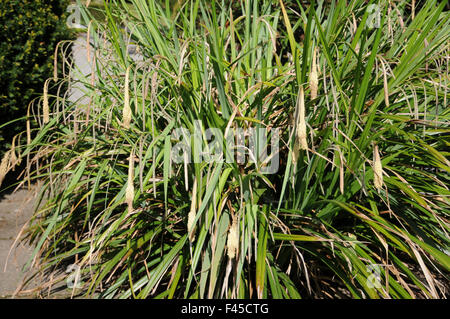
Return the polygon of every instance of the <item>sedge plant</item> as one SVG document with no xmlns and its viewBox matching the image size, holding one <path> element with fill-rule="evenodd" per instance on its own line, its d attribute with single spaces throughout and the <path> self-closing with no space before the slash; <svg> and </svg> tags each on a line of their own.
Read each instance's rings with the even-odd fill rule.
<svg viewBox="0 0 450 319">
<path fill-rule="evenodd" d="M 407 1 L 312 1 L 308 4 L 265 0 L 221 1 L 185 0 L 171 6 L 168 2 L 111 0 L 105 3 L 103 19 L 95 19 L 80 2 L 83 16 L 89 22 L 90 58 L 94 66 L 91 74 L 74 79 L 73 74 L 61 75 L 50 86 L 65 81 L 82 83 L 84 100 L 70 101 L 64 94 L 48 96 L 29 115 L 35 115 L 41 125 L 28 131 L 29 141 L 19 148 L 20 156 L 29 159 L 23 182 L 41 180 L 40 199 L 26 234 L 35 247 L 31 262 L 39 266 L 39 272 L 54 277 L 40 288 L 47 289 L 68 277 L 63 268 L 74 263 L 80 267 L 80 295 L 87 297 L 114 298 L 439 298 L 448 295 L 450 186 L 448 85 L 449 17 L 445 1 L 418 1 L 413 10 Z M 224 141 L 212 144 L 207 136 L 207 128 L 215 128 L 223 134 L 261 128 L 268 132 L 268 141 L 279 131 L 276 172 L 266 173 L 264 161 L 222 161 L 200 156 L 206 151 L 217 149 Z M 174 162 L 175 145 L 184 137 L 189 142 L 182 161 Z M 200 136 L 200 145 L 193 143 L 193 135 L 172 133 L 181 127 Z M 238 151 L 250 158 L 252 154 L 243 146 Z M 185 160 L 187 155 L 203 160 Z"/>
</svg>

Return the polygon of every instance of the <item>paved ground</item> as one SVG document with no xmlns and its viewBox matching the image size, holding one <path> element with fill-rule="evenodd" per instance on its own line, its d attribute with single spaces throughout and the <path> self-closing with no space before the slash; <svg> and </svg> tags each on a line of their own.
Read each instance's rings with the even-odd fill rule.
<svg viewBox="0 0 450 319">
<path fill-rule="evenodd" d="M 22 269 L 31 255 L 32 249 L 19 241 L 16 242 L 16 249 L 11 249 L 19 233 L 24 225 L 32 215 L 33 205 L 35 201 L 34 190 L 21 189 L 14 193 L 3 197 L 0 202 L 0 298 L 6 298 L 12 295 L 21 282 L 24 277 Z"/>
</svg>

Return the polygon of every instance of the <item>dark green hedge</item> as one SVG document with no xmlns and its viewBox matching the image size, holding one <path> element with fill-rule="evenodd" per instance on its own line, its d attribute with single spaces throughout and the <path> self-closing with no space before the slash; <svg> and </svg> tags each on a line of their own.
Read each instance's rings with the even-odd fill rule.
<svg viewBox="0 0 450 319">
<path fill-rule="evenodd" d="M 66 10 L 69 0 L 0 0 L 0 25 L 2 29 L 0 33 L 0 126 L 3 124 L 26 115 L 27 106 L 32 99 L 42 93 L 44 81 L 53 74 L 53 56 L 56 45 L 59 41 L 71 38 L 70 32 L 66 26 Z M 24 120 L 0 129 L 0 155 L 9 145 L 13 136 L 25 129 Z"/>
</svg>

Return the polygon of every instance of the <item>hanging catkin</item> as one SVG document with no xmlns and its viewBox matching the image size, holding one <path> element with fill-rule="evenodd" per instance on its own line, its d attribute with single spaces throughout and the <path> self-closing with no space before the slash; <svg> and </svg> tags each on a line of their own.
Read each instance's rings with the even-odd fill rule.
<svg viewBox="0 0 450 319">
<path fill-rule="evenodd" d="M 43 104 L 43 123 L 46 124 L 49 122 L 49 110 L 48 91 L 48 86 L 49 80 L 46 80 L 44 84 Z"/>
<path fill-rule="evenodd" d="M 238 250 L 239 242 L 238 228 L 237 217 L 235 217 L 229 230 L 227 240 L 227 254 L 230 259 L 234 259 Z"/>
<path fill-rule="evenodd" d="M 310 82 L 310 85 L 311 99 L 315 99 L 317 97 L 318 85 L 318 76 L 316 60 L 316 48 L 314 48 L 312 66 L 309 78 Z"/>
<path fill-rule="evenodd" d="M 58 49 L 60 42 L 56 45 L 54 53 L 54 59 L 53 64 L 54 62 L 53 69 L 53 79 L 56 83 L 58 79 L 58 62 L 57 58 L 58 54 Z"/>
<path fill-rule="evenodd" d="M 3 180 L 7 173 L 10 159 L 10 151 L 7 151 L 4 155 L 0 164 L 0 187 L 3 181 Z"/>
<path fill-rule="evenodd" d="M 19 162 L 20 160 L 17 158 L 15 149 L 16 149 L 15 145 L 16 139 L 16 137 L 14 137 L 12 143 L 11 149 L 10 152 L 11 152 L 10 157 L 10 161 L 12 168 L 11 166 L 12 171 L 14 171 L 15 167 Z"/>
<path fill-rule="evenodd" d="M 131 115 L 130 101 L 129 94 L 129 77 L 130 67 L 128 67 L 126 71 L 125 81 L 124 98 L 123 119 L 123 126 L 128 129 L 129 127 L 130 129 Z"/>
<path fill-rule="evenodd" d="M 297 141 L 295 141 L 299 144 L 299 148 L 303 150 L 307 150 L 308 148 L 307 140 L 306 125 L 305 112 L 304 91 L 303 87 L 300 88 L 299 99 L 299 114 L 297 126 Z"/>
<path fill-rule="evenodd" d="M 374 161 L 374 184 L 375 188 L 379 189 L 382 187 L 383 183 L 383 174 L 382 165 L 380 157 L 379 150 L 377 145 L 375 145 L 374 148 L 373 163 Z"/>
<path fill-rule="evenodd" d="M 91 62 L 91 57 L 90 50 L 91 48 L 90 41 L 91 25 L 92 21 L 93 20 L 89 21 L 88 26 L 86 40 L 86 53 L 87 61 L 90 62 Z M 93 71 L 92 73 L 94 73 Z"/>
<path fill-rule="evenodd" d="M 27 111 L 26 131 L 27 141 L 27 145 L 30 145 L 31 143 L 31 132 L 30 115 L 30 106 L 29 104 Z"/>
<path fill-rule="evenodd" d="M 299 150 L 308 150 L 306 127 L 305 112 L 304 91 L 303 87 L 300 87 L 297 103 L 297 112 L 296 131 L 294 144 L 293 157 L 293 161 L 294 167 L 298 160 Z"/>
<path fill-rule="evenodd" d="M 134 187 L 133 183 L 134 179 L 134 152 L 132 151 L 129 158 L 128 174 L 128 178 L 126 190 L 126 202 L 128 205 L 128 211 L 130 214 L 133 210 L 134 191 Z"/>
</svg>

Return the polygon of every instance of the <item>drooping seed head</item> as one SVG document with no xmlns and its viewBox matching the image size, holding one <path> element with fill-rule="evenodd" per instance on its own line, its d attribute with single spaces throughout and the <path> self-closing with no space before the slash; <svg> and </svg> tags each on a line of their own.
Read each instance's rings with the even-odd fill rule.
<svg viewBox="0 0 450 319">
<path fill-rule="evenodd" d="M 53 69 L 53 79 L 56 83 L 57 82 L 58 76 L 58 61 L 57 63 L 58 50 L 59 44 L 62 42 L 60 42 L 56 45 L 54 53 L 54 59 L 53 64 L 54 62 Z"/>
<path fill-rule="evenodd" d="M 87 61 L 90 62 L 91 62 L 91 57 L 90 50 L 91 48 L 90 43 L 90 39 L 91 27 L 92 21 L 89 21 L 88 26 L 87 34 L 86 39 L 86 53 Z"/>
<path fill-rule="evenodd" d="M 10 151 L 7 151 L 4 155 L 0 164 L 0 187 L 8 171 L 8 168 L 10 160 Z"/>
<path fill-rule="evenodd" d="M 188 218 L 188 223 L 187 228 L 188 226 L 188 232 L 189 238 L 192 242 L 195 239 L 193 231 L 195 218 L 195 211 L 191 210 L 189 213 Z"/>
<path fill-rule="evenodd" d="M 239 242 L 238 227 L 237 218 L 234 218 L 231 226 L 228 233 L 227 242 L 227 254 L 230 259 L 234 259 L 236 255 L 239 246 Z"/>
<path fill-rule="evenodd" d="M 306 125 L 305 114 L 304 91 L 303 87 L 300 88 L 297 100 L 297 107 L 296 105 L 297 112 L 295 121 L 296 123 L 296 127 L 294 143 L 293 154 L 293 158 L 292 158 L 294 166 L 297 163 L 300 150 L 308 150 L 307 138 Z"/>
<path fill-rule="evenodd" d="M 299 148 L 303 150 L 308 150 L 307 137 L 306 125 L 305 112 L 304 91 L 303 87 L 300 88 L 299 99 L 298 103 L 299 105 L 299 110 L 297 128 L 297 141 L 299 144 Z"/>
<path fill-rule="evenodd" d="M 44 84 L 43 104 L 43 123 L 45 124 L 49 122 L 49 110 L 48 91 L 48 80 L 46 80 Z"/>
<path fill-rule="evenodd" d="M 374 187 L 380 190 L 383 184 L 383 174 L 382 165 L 380 157 L 379 150 L 377 145 L 375 145 L 374 148 L 374 159 L 373 157 L 374 165 Z"/>
<path fill-rule="evenodd" d="M 125 81 L 124 98 L 123 119 L 123 126 L 128 129 L 130 128 L 131 118 L 130 98 L 129 97 L 129 75 L 130 67 L 128 67 L 126 71 Z"/>
<path fill-rule="evenodd" d="M 15 149 L 16 149 L 15 145 L 16 139 L 16 137 L 14 137 L 12 143 L 11 149 L 10 152 L 11 152 L 10 157 L 10 162 L 12 167 L 11 168 L 13 172 L 14 170 L 16 165 L 19 164 L 20 160 L 21 159 L 17 158 Z"/>
</svg>

